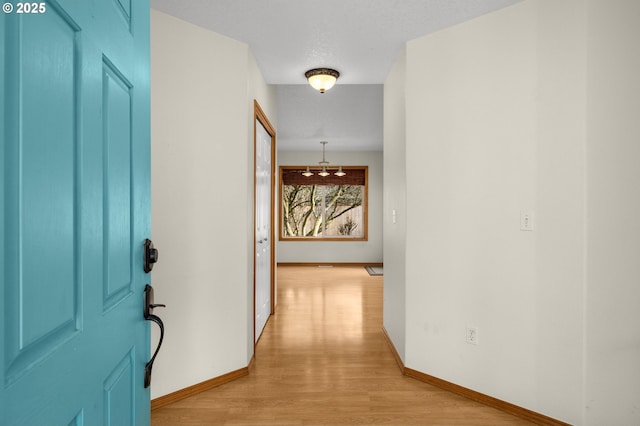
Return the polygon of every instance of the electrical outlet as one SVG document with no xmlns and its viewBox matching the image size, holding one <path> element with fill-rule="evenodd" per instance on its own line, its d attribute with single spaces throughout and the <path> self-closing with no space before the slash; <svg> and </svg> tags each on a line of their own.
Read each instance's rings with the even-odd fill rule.
<svg viewBox="0 0 640 426">
<path fill-rule="evenodd" d="M 533 231 L 534 229 L 534 215 L 532 211 L 522 211 L 520 217 L 520 227 L 521 231 Z"/>
<path fill-rule="evenodd" d="M 466 332 L 466 342 L 469 344 L 477 345 L 478 343 L 478 329 L 475 327 L 469 327 L 468 325 Z"/>
</svg>

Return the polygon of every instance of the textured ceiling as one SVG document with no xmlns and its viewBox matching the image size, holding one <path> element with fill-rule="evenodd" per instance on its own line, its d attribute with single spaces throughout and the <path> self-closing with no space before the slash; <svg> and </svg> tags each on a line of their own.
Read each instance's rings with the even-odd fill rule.
<svg viewBox="0 0 640 426">
<path fill-rule="evenodd" d="M 251 48 L 264 77 L 268 84 L 305 84 L 304 71 L 318 67 L 333 67 L 341 73 L 339 84 L 382 84 L 403 44 L 407 41 L 515 3 L 521 0 L 264 0 L 150 0 L 153 8 L 248 44 Z"/>
<path fill-rule="evenodd" d="M 219 0 L 150 0 L 153 8 L 202 27 L 248 44 L 267 83 L 277 85 L 286 85 L 278 89 L 277 136 L 279 150 L 307 150 L 320 149 L 319 140 L 329 140 L 328 149 L 355 150 L 382 150 L 382 85 L 402 46 L 408 41 L 513 4 L 520 0 Z M 335 87 L 322 96 L 305 84 L 304 71 L 318 67 L 331 67 L 342 73 Z M 353 89 L 346 85 L 359 85 Z M 297 88 L 290 85 L 304 85 Z"/>
</svg>

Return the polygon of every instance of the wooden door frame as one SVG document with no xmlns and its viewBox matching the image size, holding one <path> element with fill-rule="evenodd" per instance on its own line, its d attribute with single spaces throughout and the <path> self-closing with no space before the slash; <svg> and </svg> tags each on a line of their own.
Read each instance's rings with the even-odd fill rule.
<svg viewBox="0 0 640 426">
<path fill-rule="evenodd" d="M 256 153 L 257 143 L 256 139 L 257 135 L 257 122 L 261 122 L 260 123 L 271 137 L 271 171 L 270 218 L 269 244 L 270 254 L 270 316 L 274 314 L 275 310 L 275 238 L 274 223 L 275 190 L 276 132 L 256 99 L 254 99 L 253 141 L 254 157 L 253 169 L 254 181 L 253 187 L 254 213 L 253 230 L 254 234 L 253 249 L 253 315 L 252 319 L 253 323 L 253 335 L 254 349 L 257 343 L 256 339 L 256 286 L 256 238 L 255 231 L 257 218 L 256 193 L 257 185 L 256 170 L 257 162 Z"/>
</svg>

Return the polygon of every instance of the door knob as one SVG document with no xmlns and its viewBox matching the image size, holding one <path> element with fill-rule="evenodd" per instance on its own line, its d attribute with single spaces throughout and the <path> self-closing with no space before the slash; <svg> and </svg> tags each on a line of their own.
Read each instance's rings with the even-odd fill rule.
<svg viewBox="0 0 640 426">
<path fill-rule="evenodd" d="M 145 273 L 149 273 L 153 268 L 154 264 L 158 261 L 158 250 L 154 247 L 153 242 L 149 239 L 145 239 L 144 245 L 143 258 L 143 265 Z"/>
</svg>

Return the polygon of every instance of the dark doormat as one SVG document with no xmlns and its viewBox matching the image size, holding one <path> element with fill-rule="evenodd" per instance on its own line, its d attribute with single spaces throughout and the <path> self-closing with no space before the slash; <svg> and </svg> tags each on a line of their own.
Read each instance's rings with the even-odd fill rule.
<svg viewBox="0 0 640 426">
<path fill-rule="evenodd" d="M 372 276 L 383 276 L 383 267 L 379 266 L 365 266 L 365 268 L 371 277 Z"/>
</svg>

